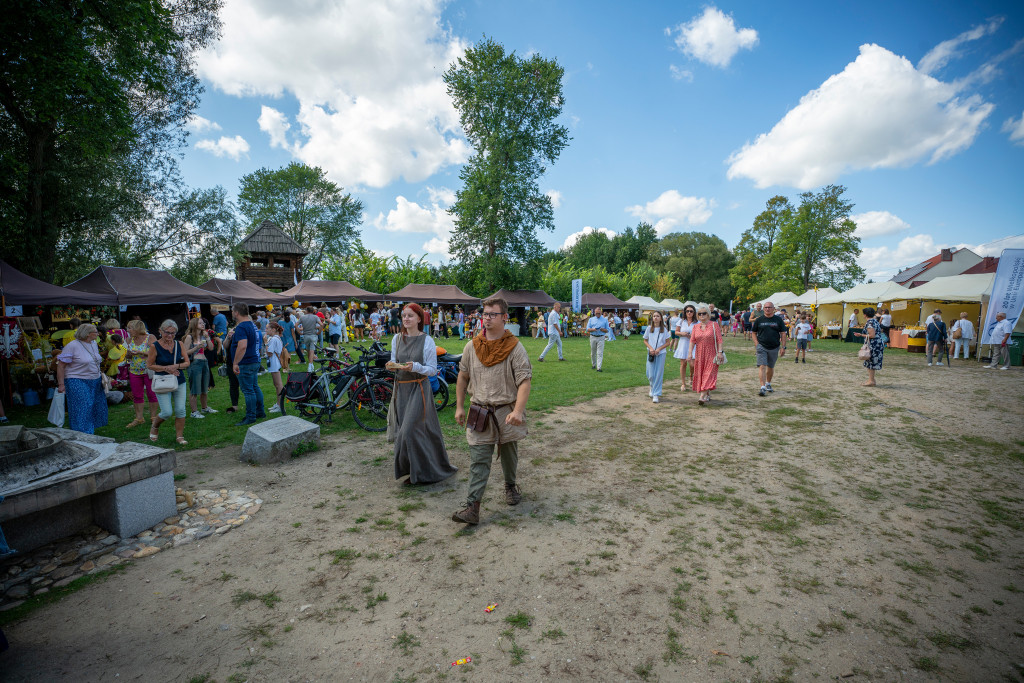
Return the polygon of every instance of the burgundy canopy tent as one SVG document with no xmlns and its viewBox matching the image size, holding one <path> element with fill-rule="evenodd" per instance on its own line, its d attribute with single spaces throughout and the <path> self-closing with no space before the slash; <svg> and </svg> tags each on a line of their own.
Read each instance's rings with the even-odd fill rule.
<svg viewBox="0 0 1024 683">
<path fill-rule="evenodd" d="M 214 278 L 198 286 L 199 288 L 228 296 L 232 303 L 239 302 L 255 306 L 261 306 L 267 304 L 274 304 L 278 306 L 288 306 L 295 300 L 291 297 L 271 292 L 250 281 Z"/>
<path fill-rule="evenodd" d="M 61 306 L 73 304 L 91 306 L 114 306 L 118 303 L 115 297 L 109 294 L 85 293 L 50 284 L 22 273 L 2 260 L 0 260 L 0 292 L 6 305 L 57 305 Z"/>
<path fill-rule="evenodd" d="M 639 310 L 639 304 L 623 302 L 612 294 L 600 293 L 584 293 L 582 296 L 582 306 L 585 308 L 592 308 L 599 306 L 606 310 L 613 310 L 617 309 L 624 310 Z"/>
<path fill-rule="evenodd" d="M 384 296 L 357 287 L 346 281 L 331 281 L 303 280 L 297 285 L 283 292 L 281 294 L 302 303 L 339 302 L 354 299 L 361 301 L 384 301 Z"/>
<path fill-rule="evenodd" d="M 481 299 L 470 296 L 454 285 L 443 285 L 409 284 L 400 290 L 389 294 L 388 298 L 395 301 L 431 303 L 450 305 L 479 306 Z"/>
<path fill-rule="evenodd" d="M 100 266 L 84 277 L 68 285 L 67 289 L 96 296 L 114 297 L 113 305 L 149 305 L 187 303 L 230 305 L 230 298 L 224 295 L 191 286 L 175 278 L 165 271 L 105 266 Z"/>
<path fill-rule="evenodd" d="M 500 289 L 487 298 L 501 297 L 508 303 L 509 307 L 531 307 L 535 306 L 544 307 L 549 307 L 556 303 L 554 299 L 542 290 L 512 290 Z"/>
</svg>

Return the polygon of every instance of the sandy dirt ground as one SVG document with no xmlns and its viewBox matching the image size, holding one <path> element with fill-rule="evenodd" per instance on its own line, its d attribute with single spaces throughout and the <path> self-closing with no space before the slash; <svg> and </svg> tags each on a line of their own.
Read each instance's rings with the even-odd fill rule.
<svg viewBox="0 0 1024 683">
<path fill-rule="evenodd" d="M 0 658 L 0 679 L 7 681 L 544 681 L 557 680 L 768 681 L 975 681 L 1024 680 L 1024 372 L 985 370 L 978 364 L 928 369 L 919 356 L 888 357 L 876 389 L 861 388 L 865 373 L 851 354 L 811 353 L 807 365 L 780 360 L 774 394 L 759 398 L 752 368 L 728 365 L 712 404 L 701 409 L 675 385 L 661 404 L 651 405 L 645 388 L 618 391 L 584 404 L 529 416 L 533 430 L 520 449 L 521 505 L 509 508 L 502 500 L 500 467 L 494 466 L 480 526 L 466 531 L 448 519 L 464 500 L 468 458 L 464 441 L 449 444 L 459 474 L 445 482 L 417 489 L 394 483 L 389 449 L 382 436 L 353 433 L 325 438 L 322 449 L 278 466 L 258 468 L 238 462 L 238 447 L 180 454 L 179 468 L 193 488 L 251 489 L 265 501 L 258 516 L 231 533 L 160 553 L 5 628 L 13 650 Z"/>
</svg>

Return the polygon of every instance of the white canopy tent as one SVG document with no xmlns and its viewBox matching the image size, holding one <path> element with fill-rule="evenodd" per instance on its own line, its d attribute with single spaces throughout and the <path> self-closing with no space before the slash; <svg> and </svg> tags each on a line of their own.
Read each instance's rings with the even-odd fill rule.
<svg viewBox="0 0 1024 683">
<path fill-rule="evenodd" d="M 798 304 L 801 306 L 807 306 L 816 305 L 824 299 L 840 292 L 830 287 L 816 289 L 810 289 L 789 303 Z"/>
<path fill-rule="evenodd" d="M 668 306 L 668 310 L 682 310 L 686 304 L 676 299 L 666 298 L 660 303 L 664 306 Z"/>
<path fill-rule="evenodd" d="M 938 277 L 924 284 L 909 290 L 908 298 L 924 301 L 973 302 L 981 303 L 989 297 L 996 273 L 961 275 Z"/>
<path fill-rule="evenodd" d="M 914 309 L 903 309 L 900 314 L 893 308 L 894 324 L 917 321 L 919 314 L 919 309 L 911 290 L 891 281 L 864 283 L 847 290 L 825 298 L 818 298 L 818 325 L 824 325 L 831 319 L 837 319 L 842 326 L 841 337 L 845 338 L 849 325 L 848 309 L 870 306 L 874 307 L 881 303 L 900 301 L 914 301 Z M 899 320 L 900 315 L 909 316 L 906 320 Z"/>
<path fill-rule="evenodd" d="M 770 301 L 775 305 L 776 309 L 794 303 L 797 297 L 793 292 L 787 291 L 774 292 L 771 296 L 754 303 L 758 303 L 763 304 Z"/>
<path fill-rule="evenodd" d="M 666 305 L 658 302 L 650 297 L 637 295 L 628 299 L 626 303 L 638 304 L 640 311 L 656 311 L 665 312 L 673 310 L 672 307 Z"/>
</svg>

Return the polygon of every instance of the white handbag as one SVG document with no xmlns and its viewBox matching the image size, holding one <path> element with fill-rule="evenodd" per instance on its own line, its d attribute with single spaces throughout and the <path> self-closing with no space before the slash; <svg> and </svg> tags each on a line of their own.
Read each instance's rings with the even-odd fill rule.
<svg viewBox="0 0 1024 683">
<path fill-rule="evenodd" d="M 178 377 L 167 374 L 157 374 L 152 378 L 151 389 L 156 394 L 170 393 L 174 391 L 179 387 Z M 174 365 L 177 365 L 179 343 L 175 340 Z"/>
</svg>

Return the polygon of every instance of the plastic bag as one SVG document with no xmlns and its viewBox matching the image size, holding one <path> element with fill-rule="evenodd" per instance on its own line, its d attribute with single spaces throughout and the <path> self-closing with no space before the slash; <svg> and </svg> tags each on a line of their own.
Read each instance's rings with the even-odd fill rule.
<svg viewBox="0 0 1024 683">
<path fill-rule="evenodd" d="M 61 392 L 56 392 L 53 397 L 48 415 L 48 422 L 58 427 L 63 427 L 65 419 L 65 393 Z"/>
</svg>

